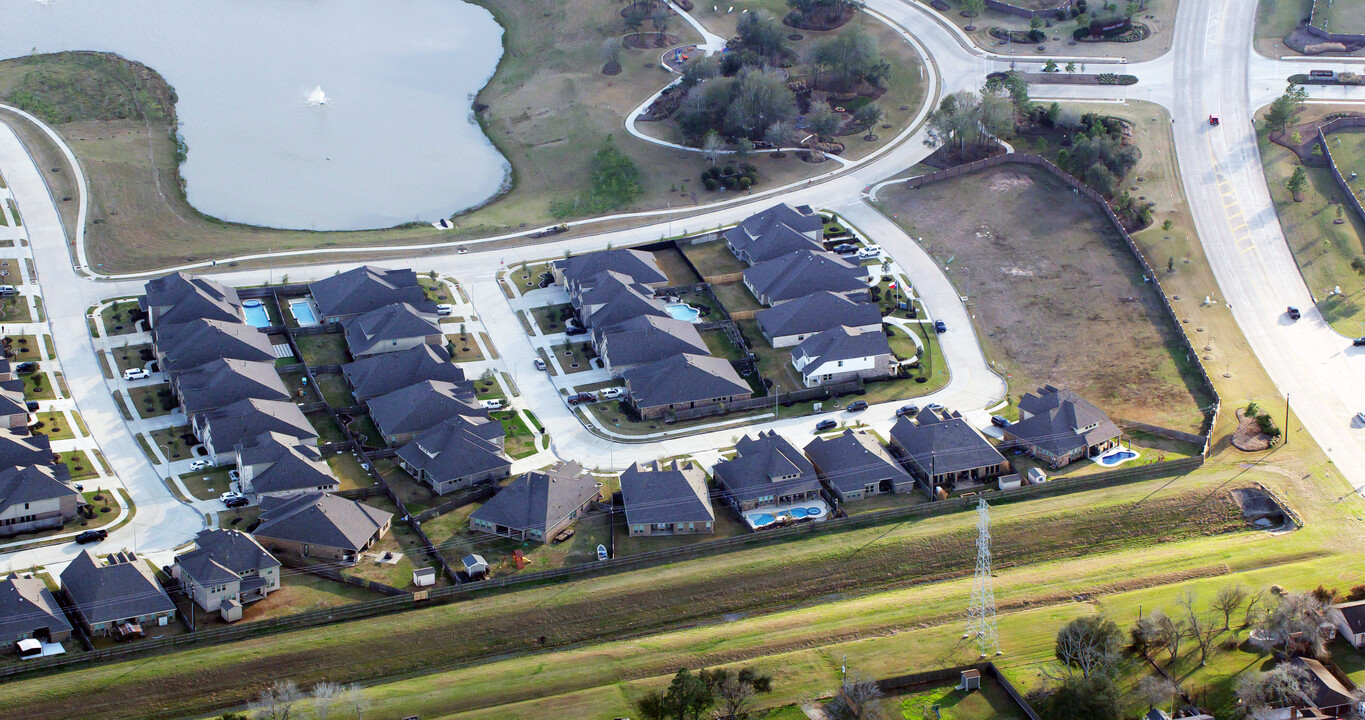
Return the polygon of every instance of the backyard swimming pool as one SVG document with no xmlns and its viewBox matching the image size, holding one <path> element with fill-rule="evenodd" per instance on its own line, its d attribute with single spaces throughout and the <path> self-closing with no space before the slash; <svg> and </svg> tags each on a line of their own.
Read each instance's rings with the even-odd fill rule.
<svg viewBox="0 0 1365 720">
<path fill-rule="evenodd" d="M 753 530 L 758 530 L 777 524 L 806 520 L 824 520 L 828 515 L 828 508 L 822 500 L 808 500 L 794 506 L 769 506 L 755 509 L 744 515 L 746 521 Z"/>
<path fill-rule="evenodd" d="M 1139 453 L 1127 448 L 1119 447 L 1110 450 L 1101 455 L 1094 458 L 1094 462 L 1105 467 L 1114 467 L 1133 459 L 1139 457 Z"/>
<path fill-rule="evenodd" d="M 315 313 L 311 302 L 305 298 L 297 298 L 289 300 L 288 304 L 291 313 L 298 322 L 300 326 L 308 326 L 320 324 Z"/>
<path fill-rule="evenodd" d="M 693 323 L 700 322 L 700 310 L 685 303 L 666 305 L 665 310 L 669 316 L 675 319 Z"/>
<path fill-rule="evenodd" d="M 271 324 L 268 313 L 262 301 L 253 299 L 243 301 L 243 310 L 247 324 L 258 328 L 269 327 Z"/>
</svg>

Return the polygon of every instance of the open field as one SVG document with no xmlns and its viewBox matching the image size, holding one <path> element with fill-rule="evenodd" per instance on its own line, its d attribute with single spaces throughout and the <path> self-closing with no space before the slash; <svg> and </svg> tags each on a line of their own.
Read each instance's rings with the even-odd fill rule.
<svg viewBox="0 0 1365 720">
<path fill-rule="evenodd" d="M 748 266 L 735 257 L 723 240 L 719 240 L 693 245 L 689 245 L 684 248 L 684 253 L 698 270 L 704 278 L 719 275 L 742 273 Z"/>
<path fill-rule="evenodd" d="M 1336 330 L 1350 336 L 1365 335 L 1365 281 L 1351 266 L 1352 260 L 1365 256 L 1365 223 L 1341 201 L 1341 191 L 1326 168 L 1304 167 L 1308 182 L 1301 202 L 1296 202 L 1284 186 L 1300 162 L 1292 151 L 1270 142 L 1263 128 L 1258 134 L 1260 153 L 1269 189 L 1283 233 L 1309 289 L 1323 315 Z M 1334 153 L 1341 150 L 1344 170 L 1351 162 L 1359 167 L 1358 172 L 1365 172 L 1365 131 L 1333 133 L 1328 139 Z M 1311 106 L 1301 117 L 1303 121 L 1324 115 L 1330 110 L 1323 106 Z M 1345 223 L 1335 224 L 1339 206 Z M 1342 295 L 1331 295 L 1336 286 L 1342 289 Z"/>
<path fill-rule="evenodd" d="M 1318 20 L 1316 24 L 1333 33 L 1344 34 L 1365 34 L 1365 0 L 1332 0 L 1322 18 Z"/>
<path fill-rule="evenodd" d="M 1295 29 L 1301 20 L 1309 17 L 1313 0 L 1259 0 L 1254 33 L 1254 48 L 1267 57 L 1297 56 L 1295 52 L 1284 45 L 1283 38 Z M 1333 32 L 1365 32 L 1361 29 L 1347 30 L 1337 28 L 1337 22 L 1361 24 L 1360 20 L 1342 17 L 1343 13 L 1334 6 L 1332 16 Z M 1359 0 L 1336 0 L 1335 4 L 1344 8 L 1351 4 L 1361 7 Z M 1365 56 L 1365 50 L 1345 55 Z M 1365 9 L 1354 10 L 1357 17 L 1365 13 Z M 1342 53 L 1330 53 L 1329 56 L 1342 56 Z M 1348 9 L 1345 14 L 1349 15 L 1352 11 Z"/>
<path fill-rule="evenodd" d="M 1182 371 L 1184 353 L 1153 285 L 1143 282 L 1143 271 L 1095 203 L 1077 198 L 1047 172 L 1027 166 L 1003 166 L 917 189 L 889 188 L 880 198 L 883 211 L 914 220 L 901 222 L 911 234 L 921 237 L 961 294 L 968 296 L 978 334 L 990 348 L 986 355 L 1005 369 L 1011 395 L 1015 397 L 1047 384 L 1070 388 L 1113 415 L 1195 432 L 1204 418 L 1198 409 L 1213 400 L 1202 396 L 1196 374 Z"/>
<path fill-rule="evenodd" d="M 1152 32 L 1146 39 L 1133 43 L 1104 42 L 1100 43 L 1087 42 L 1070 45 L 1072 33 L 1078 26 L 1073 18 L 1062 22 L 1050 17 L 1043 29 L 1048 38 L 1042 43 L 1008 44 L 989 35 L 990 28 L 997 27 L 1026 31 L 1031 27 L 1028 19 L 989 9 L 976 18 L 969 19 L 962 16 L 960 0 L 947 0 L 953 9 L 942 13 L 945 19 L 964 29 L 970 24 L 976 28 L 968 34 L 978 46 L 1000 54 L 1024 57 L 1049 55 L 1126 57 L 1130 62 L 1150 60 L 1162 55 L 1171 47 L 1178 0 L 1148 0 L 1145 9 L 1133 16 L 1134 20 L 1148 26 Z M 1011 4 L 1039 9 L 1054 7 L 1059 3 L 1034 0 L 1011 0 Z M 1126 6 L 1120 2 L 1116 7 L 1121 10 Z M 1040 46 L 1045 47 L 1045 51 L 1036 49 Z"/>
<path fill-rule="evenodd" d="M 261 639 L 11 683 L 12 708 L 40 698 L 75 701 L 90 692 L 99 695 L 66 707 L 87 707 L 107 718 L 146 712 L 149 688 L 137 678 L 158 676 L 156 704 L 163 715 L 236 702 L 253 683 L 252 678 L 214 670 L 251 656 L 258 677 L 291 676 L 302 682 L 438 669 L 498 653 L 530 650 L 564 644 L 686 624 L 725 613 L 780 612 L 697 629 L 712 638 L 703 648 L 689 645 L 686 662 L 721 662 L 808 646 L 811 640 L 879 636 L 899 628 L 958 615 L 971 569 L 973 513 L 956 514 L 818 536 L 784 544 L 779 554 L 762 547 L 699 560 L 472 600 L 435 608 Z M 999 545 L 997 596 L 1003 610 L 1017 608 L 1022 600 L 1053 602 L 1085 587 L 1145 587 L 1145 576 L 1193 577 L 1227 571 L 1225 563 L 1265 565 L 1287 557 L 1317 557 L 1333 551 L 1321 545 L 1325 535 L 1306 531 L 1281 538 L 1246 531 L 1225 491 L 1245 482 L 1226 472 L 1202 479 L 1186 477 L 997 506 L 995 532 L 1018 541 Z M 406 708 L 420 702 L 427 717 L 575 690 L 601 683 L 599 662 L 543 664 L 540 682 L 488 685 L 497 662 L 408 682 Z M 628 665 L 614 665 L 612 682 L 666 672 L 682 659 L 672 642 L 634 641 Z M 338 643 L 363 643 L 370 649 L 364 660 L 335 650 Z M 440 518 L 458 529 L 470 506 Z M 434 520 L 424 526 L 439 546 L 446 541 Z M 715 594 L 714 582 L 723 576 L 730 589 Z M 812 597 L 826 597 L 829 601 L 800 611 Z M 895 590 L 894 597 L 862 595 L 874 590 Z M 116 674 L 126 681 L 110 687 L 102 678 Z M 1116 564 L 1104 554 L 1121 551 L 1125 562 Z M 471 673 L 488 692 L 472 692 Z M 884 667 L 860 668 L 870 674 L 889 674 Z M 604 604 L 631 611 L 601 613 Z"/>
<path fill-rule="evenodd" d="M 897 716 L 910 720 L 922 720 L 926 717 L 933 717 L 931 708 L 937 706 L 940 710 L 938 717 L 944 720 L 1023 720 L 1025 716 L 1009 697 L 999 683 L 992 678 L 982 675 L 980 691 L 960 691 L 954 689 L 954 682 L 936 686 L 917 686 L 904 693 L 890 696 L 885 702 L 899 712 Z"/>
</svg>

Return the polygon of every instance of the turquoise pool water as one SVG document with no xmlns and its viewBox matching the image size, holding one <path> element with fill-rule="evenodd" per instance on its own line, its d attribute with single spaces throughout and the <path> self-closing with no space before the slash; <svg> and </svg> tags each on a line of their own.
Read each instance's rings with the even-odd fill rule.
<svg viewBox="0 0 1365 720">
<path fill-rule="evenodd" d="M 261 300 L 247 300 L 243 302 L 243 309 L 246 320 L 248 324 L 258 328 L 269 327 L 271 324 L 268 313 Z"/>
<path fill-rule="evenodd" d="M 1095 462 L 1105 467 L 1114 467 L 1139 456 L 1138 452 L 1127 449 L 1115 449 L 1095 458 Z"/>
<path fill-rule="evenodd" d="M 666 305 L 665 310 L 672 318 L 688 322 L 698 322 L 701 314 L 699 310 L 685 303 Z"/>
<path fill-rule="evenodd" d="M 317 325 L 319 322 L 313 310 L 311 303 L 305 299 L 291 299 L 288 304 L 291 312 L 301 326 Z"/>
</svg>

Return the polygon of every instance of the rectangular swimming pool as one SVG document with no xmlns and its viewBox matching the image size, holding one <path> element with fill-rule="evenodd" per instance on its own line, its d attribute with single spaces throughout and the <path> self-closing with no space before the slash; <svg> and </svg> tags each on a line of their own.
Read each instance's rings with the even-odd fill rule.
<svg viewBox="0 0 1365 720">
<path fill-rule="evenodd" d="M 261 300 L 250 299 L 243 302 L 243 310 L 247 324 L 258 328 L 269 327 L 271 323 L 268 312 Z"/>
<path fill-rule="evenodd" d="M 311 301 L 305 298 L 296 298 L 288 301 L 288 305 L 291 313 L 298 322 L 300 326 L 308 326 L 320 324 L 313 307 Z"/>
</svg>

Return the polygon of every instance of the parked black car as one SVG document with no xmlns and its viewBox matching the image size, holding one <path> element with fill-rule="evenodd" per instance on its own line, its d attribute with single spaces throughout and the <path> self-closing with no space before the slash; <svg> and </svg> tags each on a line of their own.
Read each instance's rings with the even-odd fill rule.
<svg viewBox="0 0 1365 720">
<path fill-rule="evenodd" d="M 1287 310 L 1288 316 L 1293 320 L 1297 320 L 1301 318 L 1301 313 L 1298 308 L 1293 306 L 1289 306 Z"/>
<path fill-rule="evenodd" d="M 849 404 L 846 409 L 850 412 L 858 412 L 866 410 L 868 407 L 868 403 L 862 400 L 858 400 Z"/>
<path fill-rule="evenodd" d="M 39 410 L 39 403 L 36 401 L 27 401 L 26 406 L 27 410 L 31 412 L 35 412 Z"/>
<path fill-rule="evenodd" d="M 896 416 L 899 417 L 917 414 L 919 409 L 917 405 L 910 404 L 900 407 L 896 412 Z"/>
<path fill-rule="evenodd" d="M 992 424 L 998 427 L 1004 428 L 1009 426 L 1011 424 L 1009 420 L 999 415 L 992 415 L 991 420 Z"/>
<path fill-rule="evenodd" d="M 565 336 L 573 336 L 585 334 L 587 333 L 587 329 L 582 327 L 568 327 L 565 331 Z"/>
<path fill-rule="evenodd" d="M 34 362 L 23 362 L 15 366 L 14 371 L 17 373 L 31 373 L 37 371 L 37 364 Z"/>
<path fill-rule="evenodd" d="M 108 537 L 108 531 L 101 529 L 93 529 L 82 532 L 75 536 L 75 542 L 79 544 L 85 544 L 102 541 Z"/>
<path fill-rule="evenodd" d="M 248 498 L 241 496 L 237 496 L 224 501 L 225 506 L 230 509 L 235 508 L 244 507 L 249 504 Z"/>
<path fill-rule="evenodd" d="M 1353 346 L 1365 346 L 1365 336 L 1361 336 L 1363 337 L 1358 337 L 1353 340 Z"/>
<path fill-rule="evenodd" d="M 848 243 L 844 243 L 834 247 L 833 252 L 842 255 L 855 253 L 858 249 L 856 245 Z"/>
<path fill-rule="evenodd" d="M 936 333 L 943 333 L 947 331 L 947 326 L 945 322 L 941 320 L 937 320 L 939 321 L 935 321 L 934 326 Z"/>
<path fill-rule="evenodd" d="M 819 421 L 815 427 L 815 432 L 823 432 L 834 429 L 838 426 L 837 420 L 829 419 Z"/>
</svg>

